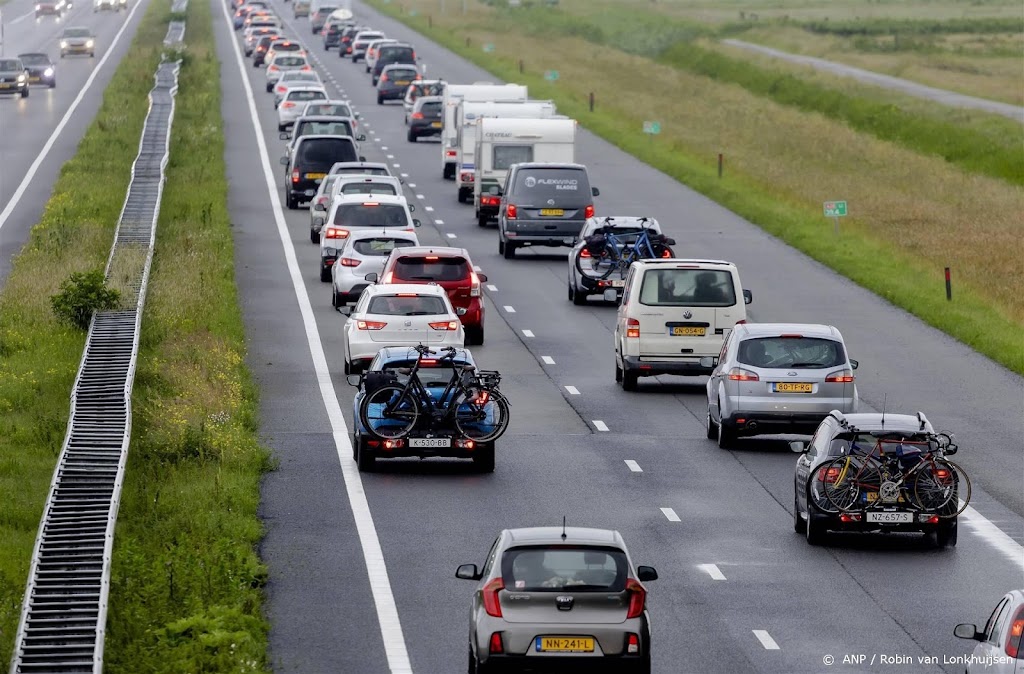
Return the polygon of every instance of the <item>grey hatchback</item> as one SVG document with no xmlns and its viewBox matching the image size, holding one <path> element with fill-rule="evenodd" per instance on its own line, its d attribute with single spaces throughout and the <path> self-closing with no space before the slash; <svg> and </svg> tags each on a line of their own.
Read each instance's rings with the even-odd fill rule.
<svg viewBox="0 0 1024 674">
<path fill-rule="evenodd" d="M 408 121 L 407 141 L 412 142 L 417 142 L 419 138 L 427 136 L 440 136 L 443 124 L 443 98 L 439 96 L 419 96 L 413 105 L 413 109 Z"/>
<path fill-rule="evenodd" d="M 503 530 L 492 545 L 482 571 L 474 564 L 462 564 L 455 573 L 457 578 L 480 581 L 470 612 L 468 671 L 480 674 L 507 670 L 518 671 L 650 673 L 650 624 L 643 582 L 658 579 L 656 570 L 647 566 L 634 567 L 618 531 L 564 526 Z"/>
<path fill-rule="evenodd" d="M 410 84 L 421 77 L 417 66 L 406 64 L 394 64 L 384 67 L 376 83 L 378 104 L 382 104 L 387 100 L 403 100 Z"/>
</svg>

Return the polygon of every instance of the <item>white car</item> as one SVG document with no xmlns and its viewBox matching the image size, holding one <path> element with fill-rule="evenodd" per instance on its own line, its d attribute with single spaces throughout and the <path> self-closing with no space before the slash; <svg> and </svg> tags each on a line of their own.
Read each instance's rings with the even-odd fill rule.
<svg viewBox="0 0 1024 674">
<path fill-rule="evenodd" d="M 356 120 L 355 125 L 357 128 L 358 124 L 359 113 L 354 110 L 349 100 L 332 99 L 325 101 L 317 101 L 309 103 L 303 111 L 301 115 L 306 116 L 320 115 L 331 116 L 351 117 Z"/>
<path fill-rule="evenodd" d="M 326 93 L 326 89 L 319 75 L 314 71 L 293 70 L 288 72 L 283 73 L 274 86 L 274 103 L 275 107 L 279 106 L 289 88 L 296 86 L 320 86 Z"/>
<path fill-rule="evenodd" d="M 324 282 L 331 281 L 331 268 L 340 251 L 345 239 L 354 231 L 369 228 L 384 230 L 413 232 L 421 223 L 410 215 L 415 208 L 403 196 L 376 195 L 372 197 L 362 194 L 335 199 L 322 226 L 320 241 L 320 279 Z"/>
<path fill-rule="evenodd" d="M 277 107 L 278 117 L 278 131 L 283 131 L 289 126 L 293 124 L 300 114 L 298 111 L 310 100 L 326 100 L 328 96 L 323 86 L 309 85 L 301 86 L 290 86 Z"/>
<path fill-rule="evenodd" d="M 974 640 L 978 642 L 970 656 L 966 670 L 967 674 L 1024 674 L 1024 588 L 1008 592 L 997 604 L 981 632 L 975 624 L 962 624 L 955 626 L 954 635 L 960 638 Z"/>
<path fill-rule="evenodd" d="M 279 34 L 280 28 L 276 26 L 267 24 L 269 25 L 254 25 L 244 30 L 244 51 L 246 57 L 250 57 L 257 44 L 262 37 L 275 35 Z"/>
<path fill-rule="evenodd" d="M 366 67 L 366 72 L 371 72 L 376 64 L 377 57 L 379 54 L 379 49 L 381 45 L 392 43 L 397 43 L 398 39 L 386 38 L 382 38 L 370 42 L 367 46 L 364 60 Z"/>
<path fill-rule="evenodd" d="M 344 369 L 346 374 L 358 372 L 368 364 L 381 348 L 388 346 L 413 346 L 424 344 L 437 348 L 448 346 L 463 347 L 465 338 L 463 327 L 444 289 L 439 286 L 424 284 L 394 284 L 390 285 L 371 285 L 364 289 L 354 309 L 344 306 L 338 309 L 349 317 L 343 330 Z"/>
<path fill-rule="evenodd" d="M 356 302 L 364 289 L 373 284 L 365 279 L 366 275 L 372 273 L 381 274 L 391 250 L 419 245 L 418 236 L 413 232 L 376 230 L 368 229 L 364 231 L 353 232 L 344 242 L 337 259 L 331 268 L 332 284 L 332 306 L 337 307 Z"/>
<path fill-rule="evenodd" d="M 286 71 L 303 71 L 310 72 L 313 70 L 307 58 L 303 55 L 297 55 L 293 53 L 285 52 L 280 54 L 274 55 L 272 59 L 268 58 L 266 72 L 266 91 L 269 93 L 273 91 L 275 86 Z"/>
<path fill-rule="evenodd" d="M 268 48 L 264 60 L 265 64 L 269 64 L 275 57 L 281 54 L 288 54 L 298 56 L 309 57 L 303 46 L 299 43 L 286 37 L 281 37 L 272 41 Z"/>
<path fill-rule="evenodd" d="M 320 234 L 326 214 L 335 200 L 340 196 L 344 198 L 354 194 L 371 195 L 403 195 L 400 179 L 390 176 L 380 176 L 336 173 L 330 174 L 323 179 L 309 209 L 311 242 L 320 244 Z"/>
<path fill-rule="evenodd" d="M 357 63 L 360 59 L 365 58 L 367 47 L 373 41 L 385 38 L 384 33 L 374 30 L 360 31 L 353 37 L 352 44 L 352 57 L 353 63 Z"/>
</svg>

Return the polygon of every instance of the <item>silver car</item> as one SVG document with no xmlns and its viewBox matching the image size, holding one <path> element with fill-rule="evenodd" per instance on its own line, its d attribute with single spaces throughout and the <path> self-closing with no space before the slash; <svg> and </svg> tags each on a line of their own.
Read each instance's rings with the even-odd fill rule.
<svg viewBox="0 0 1024 674">
<path fill-rule="evenodd" d="M 589 297 L 593 295 L 603 296 L 606 290 L 615 289 L 620 297 L 625 283 L 625 269 L 621 271 L 609 260 L 622 259 L 635 244 L 646 229 L 647 244 L 643 256 L 653 253 L 666 258 L 674 258 L 674 252 L 670 246 L 676 242 L 667 238 L 662 239 L 661 225 L 653 218 L 630 216 L 609 216 L 598 218 L 589 218 L 584 225 L 568 258 L 568 299 L 576 305 L 586 305 Z M 603 250 L 607 251 L 604 258 L 592 256 L 588 238 L 599 233 L 612 236 L 614 243 L 607 243 Z M 501 197 L 482 195 L 481 202 L 485 205 L 498 205 Z M 612 246 L 618 253 L 612 255 Z"/>
<path fill-rule="evenodd" d="M 1017 589 L 1009 592 L 998 602 L 981 632 L 974 624 L 958 624 L 953 632 L 956 637 L 978 641 L 966 670 L 967 674 L 973 674 L 983 672 L 987 674 L 1024 674 L 1024 589 Z"/>
<path fill-rule="evenodd" d="M 812 433 L 833 409 L 847 414 L 857 412 L 859 401 L 854 374 L 859 362 L 849 359 L 843 337 L 836 328 L 828 325 L 800 324 L 742 323 L 735 326 L 725 341 L 717 363 L 707 382 L 707 438 L 718 440 L 720 448 L 728 448 L 736 437 L 778 433 Z"/>
<path fill-rule="evenodd" d="M 343 241 L 335 263 L 331 266 L 332 288 L 332 306 L 337 308 L 349 303 L 355 303 L 364 289 L 371 284 L 364 277 L 370 273 L 381 274 L 392 249 L 419 246 L 419 240 L 414 232 L 379 230 L 354 231 Z"/>
<path fill-rule="evenodd" d="M 474 563 L 458 566 L 457 578 L 480 581 L 471 605 L 469 635 L 469 672 L 533 670 L 538 667 L 560 672 L 612 671 L 622 673 L 650 673 L 650 624 L 643 582 L 657 580 L 657 572 L 650 566 L 634 566 L 618 531 L 563 526 L 503 530 L 494 542 L 481 571 Z"/>
</svg>

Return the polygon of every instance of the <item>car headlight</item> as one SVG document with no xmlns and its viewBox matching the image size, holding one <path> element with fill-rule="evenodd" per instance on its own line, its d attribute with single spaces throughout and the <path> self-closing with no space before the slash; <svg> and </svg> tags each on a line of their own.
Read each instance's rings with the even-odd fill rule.
<svg viewBox="0 0 1024 674">
<path fill-rule="evenodd" d="M 26 79 L 24 74 L 19 74 L 17 77 L 17 81 L 20 82 L 24 82 L 25 80 Z"/>
<path fill-rule="evenodd" d="M 44 77 L 49 77 L 53 76 L 54 72 L 53 68 L 47 68 L 44 72 Z"/>
<path fill-rule="evenodd" d="M 88 40 L 86 43 L 86 47 L 88 48 L 92 48 L 94 45 L 94 41 L 92 40 Z"/>
<path fill-rule="evenodd" d="M 35 10 L 38 11 L 41 9 L 41 5 L 37 4 L 35 7 Z"/>
<path fill-rule="evenodd" d="M 68 45 L 67 41 L 63 40 L 60 41 L 60 46 L 63 50 L 63 48 L 67 48 Z"/>
</svg>

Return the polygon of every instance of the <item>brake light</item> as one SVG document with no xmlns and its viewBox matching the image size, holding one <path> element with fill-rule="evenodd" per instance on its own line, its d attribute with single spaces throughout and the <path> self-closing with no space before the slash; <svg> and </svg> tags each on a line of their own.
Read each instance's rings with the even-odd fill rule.
<svg viewBox="0 0 1024 674">
<path fill-rule="evenodd" d="M 423 119 L 424 115 L 420 112 L 416 112 L 411 115 L 412 120 L 413 119 Z"/>
<path fill-rule="evenodd" d="M 474 174 L 470 172 L 460 172 L 460 181 L 465 182 L 474 182 Z"/>
<path fill-rule="evenodd" d="M 412 58 L 415 63 L 416 57 L 415 52 L 412 52 Z"/>
<path fill-rule="evenodd" d="M 306 65 L 301 68 L 302 71 L 308 71 L 312 70 L 311 66 L 307 65 Z"/>
<path fill-rule="evenodd" d="M 279 68 L 275 65 L 271 65 L 268 67 L 268 71 L 275 72 L 279 70 Z"/>
<path fill-rule="evenodd" d="M 470 297 L 481 297 L 481 286 L 479 278 L 475 271 L 471 271 L 470 276 L 471 284 Z"/>
<path fill-rule="evenodd" d="M 500 632 L 496 632 L 491 635 L 489 642 L 489 652 L 492 654 L 503 654 L 503 646 Z"/>
<path fill-rule="evenodd" d="M 276 88 L 278 93 L 283 93 L 287 91 L 287 87 L 284 85 L 280 85 Z"/>
<path fill-rule="evenodd" d="M 825 381 L 828 382 L 849 383 L 854 381 L 853 371 L 845 369 L 843 370 L 836 371 L 827 375 Z"/>
<path fill-rule="evenodd" d="M 419 362 L 420 365 L 429 367 L 436 366 L 438 361 L 435 359 L 421 359 Z"/>
<path fill-rule="evenodd" d="M 517 219 L 517 207 L 512 204 L 508 204 L 506 210 L 506 215 L 507 219 Z"/>
<path fill-rule="evenodd" d="M 284 102 L 281 107 L 284 108 L 288 109 L 290 108 L 294 108 L 296 104 L 292 102 Z"/>
<path fill-rule="evenodd" d="M 754 372 L 737 367 L 733 367 L 728 374 L 728 379 L 735 381 L 759 381 L 759 376 Z"/>
<path fill-rule="evenodd" d="M 627 654 L 639 654 L 639 639 L 637 634 L 633 633 L 629 633 L 627 639 Z"/>
<path fill-rule="evenodd" d="M 627 319 L 627 325 L 626 338 L 639 338 L 640 334 L 640 322 L 636 319 Z"/>
<path fill-rule="evenodd" d="M 580 258 L 591 258 L 592 256 L 588 249 L 585 247 L 581 250 L 580 254 Z"/>
<path fill-rule="evenodd" d="M 672 251 L 667 248 L 663 251 L 663 252 L 661 256 L 663 258 L 668 259 L 672 258 Z"/>
<path fill-rule="evenodd" d="M 383 74 L 379 77 L 379 81 L 382 82 L 388 81 L 388 77 L 387 74 Z"/>
<path fill-rule="evenodd" d="M 1018 611 L 1010 628 L 1005 649 L 1006 654 L 1010 657 L 1023 660 L 1020 648 L 1022 641 L 1022 635 L 1024 635 L 1024 607 L 1018 609 Z"/>
<path fill-rule="evenodd" d="M 374 331 L 383 329 L 387 324 L 386 322 L 373 321 L 369 321 L 359 320 L 357 323 L 357 329 L 362 330 L 369 330 Z"/>
<path fill-rule="evenodd" d="M 457 153 L 453 150 L 446 150 L 446 157 L 455 157 Z"/>
<path fill-rule="evenodd" d="M 585 218 L 589 218 L 594 217 L 595 210 L 593 205 L 589 205 L 585 207 Z"/>
<path fill-rule="evenodd" d="M 347 239 L 350 233 L 347 229 L 331 226 L 329 226 L 324 234 L 324 238 L 331 239 Z"/>
<path fill-rule="evenodd" d="M 439 259 L 439 256 L 425 256 L 425 259 L 429 261 L 435 261 Z"/>
<path fill-rule="evenodd" d="M 346 48 L 346 53 L 352 54 L 352 47 L 350 46 Z"/>
<path fill-rule="evenodd" d="M 340 258 L 339 263 L 344 267 L 357 267 L 361 264 L 361 260 L 357 259 L 349 258 Z"/>
<path fill-rule="evenodd" d="M 379 206 L 379 202 L 364 202 L 361 206 L 368 207 L 375 207 Z"/>
<path fill-rule="evenodd" d="M 293 170 L 291 175 L 291 179 L 293 183 L 298 183 L 300 179 L 300 172 L 297 170 Z"/>
<path fill-rule="evenodd" d="M 444 321 L 442 322 L 433 322 L 429 323 L 430 327 L 435 330 L 452 331 L 458 329 L 459 321 Z"/>
<path fill-rule="evenodd" d="M 639 582 L 631 578 L 626 580 L 626 591 L 630 593 L 628 609 L 626 619 L 637 618 L 641 616 L 645 608 L 646 590 Z"/>
<path fill-rule="evenodd" d="M 503 617 L 498 594 L 504 587 L 504 581 L 500 578 L 495 578 L 487 583 L 482 590 L 482 597 L 485 612 L 492 617 Z"/>
<path fill-rule="evenodd" d="M 481 196 L 481 204 L 487 206 L 500 206 L 500 198 L 491 196 Z"/>
<path fill-rule="evenodd" d="M 394 275 L 393 271 L 386 274 L 381 282 L 383 284 L 389 284 L 393 282 Z"/>
<path fill-rule="evenodd" d="M 829 483 L 835 483 L 840 475 L 840 468 L 836 467 L 830 467 L 823 471 L 819 471 L 819 481 Z"/>
</svg>

